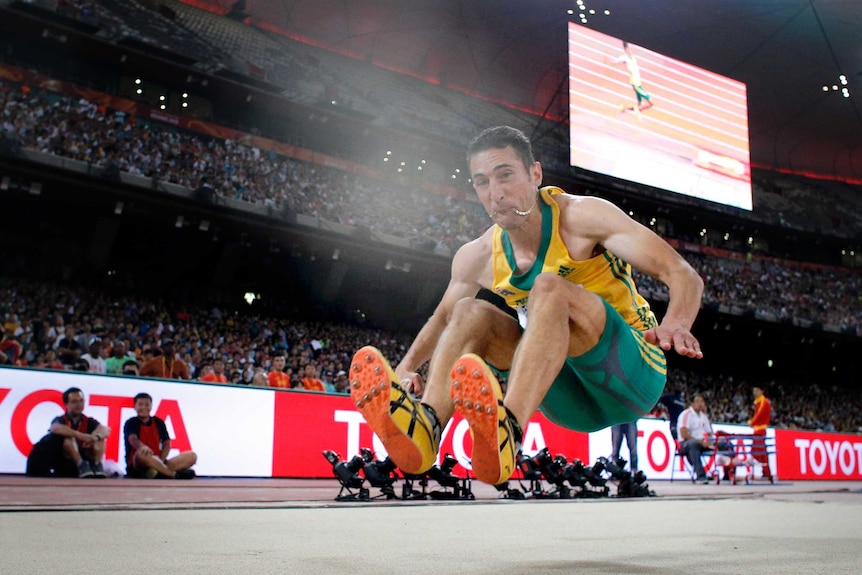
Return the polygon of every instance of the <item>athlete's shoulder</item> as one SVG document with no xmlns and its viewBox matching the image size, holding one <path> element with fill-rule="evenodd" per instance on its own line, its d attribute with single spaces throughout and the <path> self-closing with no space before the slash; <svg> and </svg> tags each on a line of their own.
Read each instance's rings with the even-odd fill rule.
<svg viewBox="0 0 862 575">
<path fill-rule="evenodd" d="M 452 278 L 462 282 L 484 284 L 488 283 L 486 278 L 491 277 L 491 265 L 493 257 L 494 225 L 481 236 L 461 246 L 454 256 L 452 264 Z"/>
<path fill-rule="evenodd" d="M 549 192 L 553 200 L 563 207 L 574 206 L 588 208 L 596 206 L 605 206 L 614 207 L 614 204 L 602 198 L 574 193 L 564 191 L 558 188 L 550 188 Z"/>
<path fill-rule="evenodd" d="M 455 257 L 459 259 L 469 259 L 487 257 L 491 254 L 496 226 L 491 226 L 479 237 L 464 244 L 457 250 Z"/>
<path fill-rule="evenodd" d="M 588 196 L 566 193 L 552 196 L 553 201 L 557 203 L 560 211 L 561 225 L 570 227 L 574 226 L 584 229 L 601 222 L 615 212 L 620 211 L 612 202 L 593 196 Z"/>
</svg>

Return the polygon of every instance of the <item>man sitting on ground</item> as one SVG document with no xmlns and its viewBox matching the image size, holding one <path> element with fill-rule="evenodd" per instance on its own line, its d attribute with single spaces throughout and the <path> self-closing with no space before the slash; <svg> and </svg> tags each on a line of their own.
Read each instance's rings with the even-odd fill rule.
<svg viewBox="0 0 862 575">
<path fill-rule="evenodd" d="M 111 430 L 94 419 L 83 414 L 85 399 L 82 390 L 73 386 L 63 393 L 63 400 L 66 410 L 64 414 L 55 418 L 47 435 L 34 445 L 27 461 L 26 475 L 38 476 L 79 477 L 84 478 L 97 477 L 102 478 L 106 476 L 102 464 L 105 448 L 105 440 L 109 435 Z"/>
<path fill-rule="evenodd" d="M 172 458 L 168 458 L 171 448 L 171 443 L 165 423 L 162 419 L 150 415 L 152 407 L 152 397 L 146 393 L 138 393 L 134 399 L 134 407 L 137 415 L 124 423 L 124 434 L 128 477 L 153 478 L 157 477 L 181 479 L 192 479 L 197 474 L 190 468 L 196 463 L 197 455 L 192 451 L 184 452 Z"/>
</svg>

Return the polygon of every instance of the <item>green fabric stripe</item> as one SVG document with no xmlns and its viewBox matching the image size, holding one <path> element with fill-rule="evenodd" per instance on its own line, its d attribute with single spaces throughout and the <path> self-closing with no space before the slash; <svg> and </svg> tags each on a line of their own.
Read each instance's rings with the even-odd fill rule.
<svg viewBox="0 0 862 575">
<path fill-rule="evenodd" d="M 512 272 L 510 279 L 511 286 L 521 290 L 528 291 L 532 288 L 536 276 L 542 271 L 550 244 L 553 228 L 551 206 L 544 201 L 544 197 L 540 197 L 540 202 L 542 218 L 542 238 L 536 259 L 531 269 L 523 274 L 515 275 L 516 265 L 514 254 L 508 234 L 506 230 L 502 231 L 501 238 L 505 256 Z"/>
</svg>

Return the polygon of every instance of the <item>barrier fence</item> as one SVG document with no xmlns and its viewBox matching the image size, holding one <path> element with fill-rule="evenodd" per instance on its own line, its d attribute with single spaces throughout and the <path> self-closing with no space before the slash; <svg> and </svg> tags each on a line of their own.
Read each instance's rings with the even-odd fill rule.
<svg viewBox="0 0 862 575">
<path fill-rule="evenodd" d="M 198 455 L 198 475 L 307 478 L 332 477 L 332 466 L 321 454 L 328 449 L 350 459 L 364 447 L 372 449 L 381 460 L 387 454 L 347 396 L 300 391 L 98 375 L 16 368 L 0 368 L 0 473 L 23 473 L 31 446 L 46 434 L 53 418 L 63 413 L 62 392 L 71 386 L 83 389 L 86 399 L 85 413 L 113 429 L 106 443 L 106 469 L 124 473 L 122 424 L 134 414 L 132 397 L 142 391 L 153 396 L 153 413 L 166 421 L 174 450 L 194 450 Z M 862 480 L 862 436 L 769 428 L 765 441 L 771 446 L 770 468 L 780 480 Z M 609 428 L 588 434 L 563 429 L 537 413 L 524 430 L 523 452 L 530 456 L 547 447 L 551 452 L 588 463 L 611 453 L 611 436 Z M 638 445 L 639 467 L 649 479 L 670 479 L 673 465 L 677 466 L 676 473 L 684 472 L 683 461 L 674 458 L 674 445 L 667 421 L 652 419 L 638 420 Z M 456 414 L 444 431 L 440 454 L 451 453 L 459 462 L 452 472 L 463 476 L 468 468 L 472 445 L 467 423 Z M 752 429 L 746 426 L 714 424 L 715 430 L 734 435 L 739 449 L 750 449 Z M 620 456 L 630 460 L 625 443 Z M 756 478 L 761 473 L 756 467 L 752 471 Z M 749 473 L 741 466 L 736 473 Z"/>
</svg>

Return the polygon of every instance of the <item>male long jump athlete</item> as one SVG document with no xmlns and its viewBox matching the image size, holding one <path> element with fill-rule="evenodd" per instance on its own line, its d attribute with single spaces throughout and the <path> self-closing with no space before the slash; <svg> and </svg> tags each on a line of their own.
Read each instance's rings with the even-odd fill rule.
<svg viewBox="0 0 862 575">
<path fill-rule="evenodd" d="M 468 422 L 473 436 L 472 469 L 478 480 L 494 485 L 507 481 L 515 466 L 524 427 L 538 408 L 552 421 L 570 429 L 588 432 L 641 417 L 655 405 L 667 379 L 664 352 L 672 349 L 684 356 L 702 358 L 699 343 L 690 331 L 700 306 L 703 282 L 693 268 L 666 242 L 603 199 L 567 194 L 555 187 L 540 188 L 543 172 L 524 133 L 506 126 L 487 129 L 470 143 L 467 154 L 473 187 L 494 224 L 480 237 L 460 247 L 453 259 L 450 282 L 438 306 L 394 371 L 373 346 L 357 351 L 350 366 L 351 397 L 396 464 L 406 473 L 421 474 L 435 464 L 443 428 L 457 409 Z M 630 264 L 669 285 L 670 304 L 660 324 L 632 281 Z M 483 288 L 499 294 L 517 313 L 518 321 L 494 305 L 475 296 Z M 490 367 L 509 372 L 506 397 Z M 427 386 L 415 371 L 430 359 Z M 421 394 L 421 404 L 409 394 Z"/>
<path fill-rule="evenodd" d="M 634 112 L 640 121 L 640 113 L 645 110 L 653 107 L 650 94 L 643 88 L 638 61 L 627 42 L 623 42 L 623 53 L 613 62 L 617 64 L 624 63 L 629 76 L 629 80 L 635 93 L 637 100 L 636 104 L 632 105 L 621 104 L 620 109 L 621 112 L 630 111 Z"/>
</svg>

